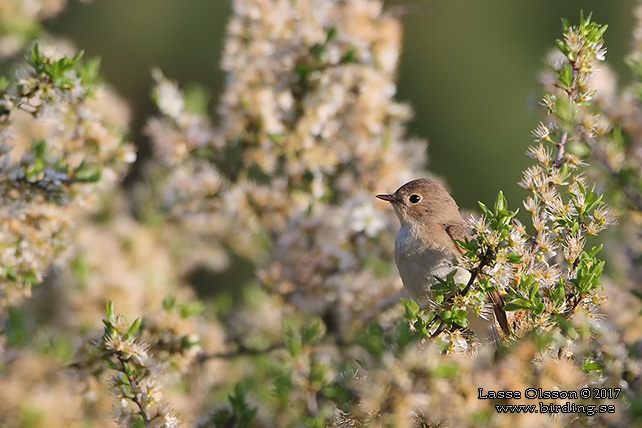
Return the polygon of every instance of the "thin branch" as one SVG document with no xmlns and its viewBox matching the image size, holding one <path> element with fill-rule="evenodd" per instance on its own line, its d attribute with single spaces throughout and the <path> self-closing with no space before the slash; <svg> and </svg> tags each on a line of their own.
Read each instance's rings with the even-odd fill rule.
<svg viewBox="0 0 642 428">
<path fill-rule="evenodd" d="M 480 259 L 479 265 L 474 268 L 471 272 L 471 276 L 466 286 L 460 293 L 461 296 L 465 296 L 469 291 L 471 287 L 480 273 L 485 266 L 489 265 L 494 257 L 492 250 L 488 249 L 487 250 Z"/>
<path fill-rule="evenodd" d="M 445 328 L 446 327 L 446 323 L 443 320 L 439 319 L 441 320 L 439 325 L 437 329 L 430 337 L 433 338 L 437 337 Z M 435 320 L 437 318 L 436 316 Z"/>
<path fill-rule="evenodd" d="M 285 348 L 285 343 L 278 343 L 269 346 L 269 347 L 262 349 L 249 348 L 242 345 L 240 345 L 236 351 L 226 353 L 210 354 L 201 354 L 198 359 L 200 363 L 212 359 L 233 359 L 243 357 L 249 357 L 266 354 L 270 353 L 276 350 L 283 349 Z"/>
<path fill-rule="evenodd" d="M 554 162 L 554 166 L 558 168 L 562 168 L 561 167 L 564 162 L 564 159 L 565 155 L 566 145 L 568 141 L 568 132 L 564 131 L 560 139 L 560 141 L 557 145 L 558 151 L 556 158 Z"/>
<path fill-rule="evenodd" d="M 129 399 L 136 404 L 139 409 L 139 414 L 143 419 L 147 427 L 151 421 L 140 398 L 141 398 L 140 389 L 136 380 L 130 375 L 129 375 L 125 369 L 126 360 L 124 359 L 122 355 L 116 355 L 116 357 L 121 364 L 122 370 L 120 372 L 126 375 L 128 383 L 132 388 L 133 398 Z"/>
</svg>

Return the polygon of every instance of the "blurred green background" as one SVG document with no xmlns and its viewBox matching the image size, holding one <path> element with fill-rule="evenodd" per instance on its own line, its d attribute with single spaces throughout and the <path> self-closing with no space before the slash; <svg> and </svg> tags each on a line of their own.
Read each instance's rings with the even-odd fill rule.
<svg viewBox="0 0 642 428">
<path fill-rule="evenodd" d="M 410 133 L 429 140 L 429 169 L 446 180 L 459 204 L 465 208 L 477 208 L 476 200 L 491 202 L 499 189 L 504 190 L 513 208 L 523 196 L 516 184 L 523 169 L 532 162 L 523 154 L 531 141 L 530 132 L 541 118 L 537 103 L 542 94 L 536 76 L 545 65 L 544 58 L 561 34 L 560 18 L 567 17 L 573 23 L 578 23 L 580 10 L 593 11 L 594 21 L 610 24 L 606 34 L 607 60 L 626 84 L 629 74 L 623 60 L 630 48 L 634 1 L 566 0 L 511 1 L 489 0 L 430 1 L 422 0 L 388 0 L 385 5 L 403 20 L 405 36 L 398 81 L 398 99 L 412 104 L 416 116 L 410 125 Z M 88 4 L 73 1 L 61 16 L 45 23 L 51 33 L 70 38 L 90 56 L 101 56 L 103 76 L 131 104 L 134 115 L 133 137 L 144 157 L 148 149 L 140 130 L 146 118 L 154 112 L 149 95 L 151 87 L 150 68 L 159 66 L 169 78 L 177 80 L 183 86 L 195 83 L 205 86 L 212 95 L 211 109 L 215 121 L 216 102 L 222 89 L 224 76 L 218 69 L 226 23 L 231 7 L 228 0 L 97 0 Z"/>
</svg>

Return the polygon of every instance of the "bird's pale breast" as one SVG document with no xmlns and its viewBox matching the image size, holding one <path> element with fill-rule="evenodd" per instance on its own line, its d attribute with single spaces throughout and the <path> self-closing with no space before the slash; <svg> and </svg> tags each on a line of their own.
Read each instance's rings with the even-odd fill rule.
<svg viewBox="0 0 642 428">
<path fill-rule="evenodd" d="M 433 295 L 429 288 L 438 282 L 437 278 L 444 278 L 456 268 L 457 272 L 455 280 L 460 283 L 466 283 L 470 276 L 469 272 L 460 268 L 453 267 L 455 255 L 446 248 L 428 247 L 409 226 L 405 225 L 400 229 L 395 242 L 395 259 L 403 284 L 412 298 L 421 303 L 428 299 L 432 300 Z"/>
</svg>

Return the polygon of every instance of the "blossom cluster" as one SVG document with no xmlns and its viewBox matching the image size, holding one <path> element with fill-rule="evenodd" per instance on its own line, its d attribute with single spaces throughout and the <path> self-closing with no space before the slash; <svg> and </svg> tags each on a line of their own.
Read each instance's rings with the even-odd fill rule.
<svg viewBox="0 0 642 428">
<path fill-rule="evenodd" d="M 589 417 L 585 414 L 557 412 L 553 415 L 541 412 L 530 414 L 515 412 L 500 413 L 494 405 L 535 405 L 540 411 L 539 402 L 547 406 L 566 404 L 570 400 L 558 399 L 528 399 L 524 392 L 530 388 L 543 391 L 579 391 L 578 386 L 590 388 L 620 388 L 614 380 L 620 378 L 623 367 L 636 370 L 626 353 L 625 348 L 611 331 L 593 323 L 594 337 L 589 340 L 581 340 L 574 357 L 560 357 L 545 353 L 545 348 L 551 343 L 546 340 L 522 340 L 502 350 L 502 358 L 495 358 L 490 349 L 483 349 L 474 357 L 455 353 L 444 355 L 437 343 L 399 348 L 388 347 L 377 363 L 368 365 L 366 370 L 359 370 L 349 381 L 351 389 L 361 400 L 358 406 L 352 406 L 349 412 L 336 412 L 332 427 L 373 426 L 420 427 L 440 425 L 447 421 L 449 425 L 471 427 L 480 425 L 498 427 L 524 426 L 545 427 L 563 427 L 579 423 L 600 426 L 620 422 L 627 410 L 623 400 L 571 400 L 574 404 L 583 406 L 614 405 L 616 410 L 614 414 L 596 414 Z M 588 375 L 581 367 L 589 364 L 585 352 L 597 344 L 609 350 L 608 362 L 601 378 Z M 480 387 L 485 395 L 490 391 L 518 391 L 521 398 L 508 400 L 480 399 Z M 585 321 L 577 319 L 572 322 L 576 328 L 587 328 Z M 559 336 L 557 344 L 565 341 Z"/>
<path fill-rule="evenodd" d="M 184 426 L 170 405 L 163 402 L 162 386 L 158 380 L 159 365 L 149 351 L 151 346 L 136 337 L 141 325 L 141 318 L 137 319 L 129 326 L 123 316 L 117 316 L 114 312 L 113 303 L 107 306 L 107 318 L 105 322 L 105 331 L 99 347 L 108 363 L 109 367 L 117 373 L 111 377 L 111 386 L 116 396 L 120 398 L 120 402 L 116 409 L 116 421 L 120 424 L 127 426 L 135 426 L 143 423 L 148 427 L 153 422 L 167 428 L 178 428 Z M 133 410 L 127 408 L 131 406 L 136 406 Z"/>
<path fill-rule="evenodd" d="M 289 2 L 235 1 L 234 14 L 229 26 L 221 68 L 227 73 L 227 84 L 218 108 L 220 127 L 211 126 L 207 119 L 194 113 L 176 85 L 156 73 L 157 86 L 153 93 L 162 116 L 149 121 L 147 128 L 164 171 L 155 173 L 169 178 L 154 191 L 157 204 L 170 219 L 177 218 L 197 243 L 207 239 L 253 259 L 270 249 L 271 259 L 258 273 L 264 287 L 283 296 L 303 310 L 318 314 L 338 303 L 351 319 L 390 292 L 391 272 L 382 277 L 372 270 L 392 259 L 394 220 L 386 206 L 377 203 L 372 194 L 396 187 L 420 171 L 424 164 L 424 144 L 416 140 L 404 141 L 404 123 L 410 116 L 410 108 L 393 100 L 395 89 L 394 78 L 400 43 L 399 22 L 384 14 L 379 2 L 360 0 L 347 2 Z"/>
<path fill-rule="evenodd" d="M 99 64 L 94 60 L 82 61 L 82 53 L 67 56 L 52 46 L 40 47 L 37 43 L 31 51 L 28 63 L 16 71 L 16 79 L 5 79 L 0 90 L 0 237 L 2 248 L 0 255 L 0 307 L 17 302 L 30 293 L 32 286 L 41 282 L 50 265 L 63 256 L 70 243 L 69 236 L 75 218 L 95 206 L 99 191 L 113 186 L 128 164 L 135 160 L 135 154 L 131 146 L 124 141 L 122 132 L 127 120 L 114 96 L 100 84 L 97 74 Z"/>
<path fill-rule="evenodd" d="M 519 184 L 530 193 L 524 201 L 524 207 L 530 213 L 534 234 L 529 234 L 524 226 L 512 218 L 516 213 L 502 215 L 506 204 L 499 199 L 493 214 L 482 205 L 486 215 L 484 219 L 472 221 L 472 227 L 482 251 L 492 252 L 494 261 L 483 271 L 492 278 L 489 282 L 506 292 L 506 311 L 519 311 L 513 319 L 514 334 L 519 336 L 533 328 L 550 328 L 559 322 L 558 316 L 572 317 L 578 310 L 593 314 L 602 298 L 600 277 L 605 263 L 596 258 L 599 246 L 585 252 L 586 236 L 597 234 L 616 222 L 615 215 L 579 168 L 586 166 L 578 154 L 578 147 L 589 145 L 587 139 L 599 131 L 602 117 L 589 109 L 595 92 L 589 85 L 597 62 L 604 60 L 603 34 L 607 28 L 581 16 L 579 25 L 573 27 L 564 21 L 564 39 L 558 42 L 559 55 L 551 64 L 556 83 L 549 85 L 557 90 L 544 96 L 542 104 L 547 110 L 548 122 L 539 124 L 533 132 L 535 145 L 528 148 L 527 155 L 536 160 L 537 164 L 526 169 Z M 469 256 L 476 257 L 479 249 L 468 246 Z"/>
</svg>

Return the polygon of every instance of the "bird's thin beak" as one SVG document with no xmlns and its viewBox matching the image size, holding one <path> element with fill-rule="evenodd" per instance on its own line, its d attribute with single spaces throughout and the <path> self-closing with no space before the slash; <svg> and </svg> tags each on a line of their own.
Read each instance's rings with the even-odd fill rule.
<svg viewBox="0 0 642 428">
<path fill-rule="evenodd" d="M 396 196 L 395 194 L 378 194 L 380 195 L 376 195 L 376 197 L 382 200 L 387 201 L 393 203 L 399 202 L 399 200 Z"/>
</svg>

